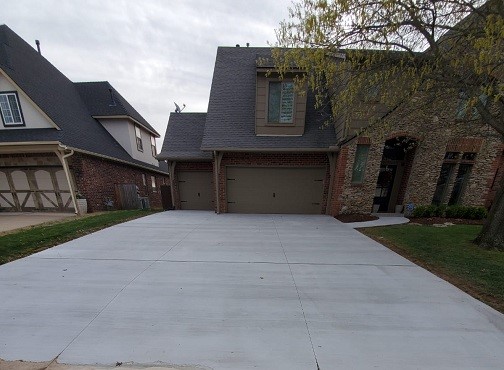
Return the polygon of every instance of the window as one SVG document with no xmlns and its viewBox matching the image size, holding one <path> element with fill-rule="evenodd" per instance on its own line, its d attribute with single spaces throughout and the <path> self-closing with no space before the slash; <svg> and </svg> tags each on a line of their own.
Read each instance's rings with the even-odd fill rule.
<svg viewBox="0 0 504 370">
<path fill-rule="evenodd" d="M 142 174 L 142 178 L 143 186 L 146 186 L 147 184 L 146 179 L 146 175 L 144 174 Z"/>
<path fill-rule="evenodd" d="M 364 180 L 365 169 L 367 164 L 367 160 L 369 151 L 369 145 L 357 145 L 357 148 L 353 167 L 352 178 L 352 183 L 362 183 Z"/>
<path fill-rule="evenodd" d="M 154 136 L 151 136 L 151 148 L 152 156 L 155 157 L 157 153 L 156 148 L 156 141 Z"/>
<path fill-rule="evenodd" d="M 138 150 L 143 152 L 143 145 L 141 137 L 141 132 L 139 126 L 135 126 L 135 130 L 136 142 L 137 148 Z"/>
<path fill-rule="evenodd" d="M 269 82 L 268 103 L 268 123 L 293 123 L 294 113 L 294 97 L 295 93 L 294 88 L 294 82 Z"/>
<path fill-rule="evenodd" d="M 151 184 L 153 191 L 156 191 L 156 181 L 155 176 L 151 176 Z"/>
<path fill-rule="evenodd" d="M 457 107 L 456 118 L 459 119 L 480 119 L 481 115 L 480 114 L 475 106 L 472 107 L 472 113 L 469 118 L 468 107 L 469 109 L 469 100 L 466 94 L 462 93 L 459 96 L 459 102 Z M 486 94 L 482 94 L 478 97 L 483 106 L 486 106 L 488 101 L 488 97 Z"/>
<path fill-rule="evenodd" d="M 443 163 L 439 177 L 437 183 L 435 192 L 432 203 L 436 205 L 441 205 L 445 197 L 448 186 L 450 182 L 455 165 L 454 163 Z"/>
<path fill-rule="evenodd" d="M 24 122 L 22 112 L 19 103 L 17 92 L 7 92 L 5 93 L 0 93 L 0 110 L 4 126 L 23 126 Z"/>
<path fill-rule="evenodd" d="M 471 152 L 466 152 L 462 153 L 456 152 L 446 152 L 438 179 L 435 192 L 433 197 L 432 204 L 438 205 L 442 204 L 446 204 L 447 195 L 450 185 L 453 185 L 450 196 L 448 201 L 448 205 L 453 205 L 458 204 L 461 200 L 473 166 L 477 153 Z M 456 177 L 454 175 L 456 171 Z"/>
</svg>

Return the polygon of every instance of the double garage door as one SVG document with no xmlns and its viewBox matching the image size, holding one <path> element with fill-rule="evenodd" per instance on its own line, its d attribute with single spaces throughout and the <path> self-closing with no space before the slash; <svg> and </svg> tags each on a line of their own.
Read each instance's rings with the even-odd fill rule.
<svg viewBox="0 0 504 370">
<path fill-rule="evenodd" d="M 235 213 L 271 213 L 294 214 L 320 214 L 322 210 L 322 203 L 325 172 L 325 168 L 274 168 L 226 167 L 227 179 L 227 204 L 228 212 Z"/>
</svg>

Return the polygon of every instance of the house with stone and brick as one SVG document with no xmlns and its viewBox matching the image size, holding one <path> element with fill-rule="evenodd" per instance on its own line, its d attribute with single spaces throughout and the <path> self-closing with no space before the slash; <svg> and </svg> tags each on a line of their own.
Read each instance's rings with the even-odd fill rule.
<svg viewBox="0 0 504 370">
<path fill-rule="evenodd" d="M 94 211 L 121 207 L 120 186 L 131 188 L 152 207 L 161 207 L 160 187 L 169 181 L 167 171 L 157 160 L 156 139 L 161 135 L 107 82 L 73 83 L 38 52 L 5 25 L 0 25 L 0 112 L 2 123 L 0 127 L 0 211 L 78 211 L 76 197 L 80 195 L 87 199 L 88 211 Z"/>
<path fill-rule="evenodd" d="M 467 124 L 457 119 L 460 102 L 450 96 L 440 100 L 428 110 L 411 110 L 405 105 L 385 114 L 390 124 L 369 126 L 360 136 L 354 133 L 362 130 L 362 123 L 325 125 L 329 112 L 324 108 L 315 109 L 315 95 L 308 89 L 303 93 L 294 88 L 295 68 L 281 79 L 263 62 L 271 59 L 271 48 L 218 47 L 207 113 L 171 113 L 162 149 L 158 158 L 168 161 L 173 202 L 176 209 L 205 209 L 217 212 L 258 213 L 301 213 L 337 215 L 342 213 L 401 212 L 406 204 L 458 204 L 488 207 L 492 201 L 499 178 L 504 171 L 504 146 L 498 134 L 480 119 Z"/>
</svg>

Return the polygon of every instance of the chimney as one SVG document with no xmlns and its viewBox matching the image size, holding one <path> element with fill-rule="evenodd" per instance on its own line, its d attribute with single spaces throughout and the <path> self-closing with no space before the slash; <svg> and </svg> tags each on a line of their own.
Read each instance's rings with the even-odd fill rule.
<svg viewBox="0 0 504 370">
<path fill-rule="evenodd" d="M 39 55 L 40 53 L 41 55 L 40 42 L 39 40 L 35 40 L 35 41 Z"/>
</svg>

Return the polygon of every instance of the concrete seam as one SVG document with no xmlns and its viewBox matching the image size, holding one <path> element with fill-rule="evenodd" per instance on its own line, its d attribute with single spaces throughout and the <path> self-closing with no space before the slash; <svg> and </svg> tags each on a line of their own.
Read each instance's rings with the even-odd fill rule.
<svg viewBox="0 0 504 370">
<path fill-rule="evenodd" d="M 200 226 L 199 223 L 185 235 L 174 245 L 156 260 L 151 260 L 152 262 L 145 268 L 140 272 L 131 280 L 118 291 L 110 300 L 92 319 L 65 347 L 56 357 L 55 359 L 59 358 L 60 355 L 85 331 L 98 317 L 118 296 L 120 294 L 129 286 L 141 275 L 157 262 L 174 248 L 178 245 L 190 234 Z M 144 261 L 140 260 L 140 262 L 150 262 L 148 261 Z"/>
<path fill-rule="evenodd" d="M 305 324 L 307 332 L 311 346 L 312 352 L 314 356 L 316 367 L 317 370 L 321 370 L 320 369 L 314 346 L 309 327 L 304 310 L 303 304 L 300 295 L 292 270 L 291 265 L 288 260 L 285 250 L 277 229 L 275 220 L 273 218 L 273 223 L 275 226 L 275 230 L 286 261 L 288 266 L 293 283 L 295 288 Z"/>
</svg>

